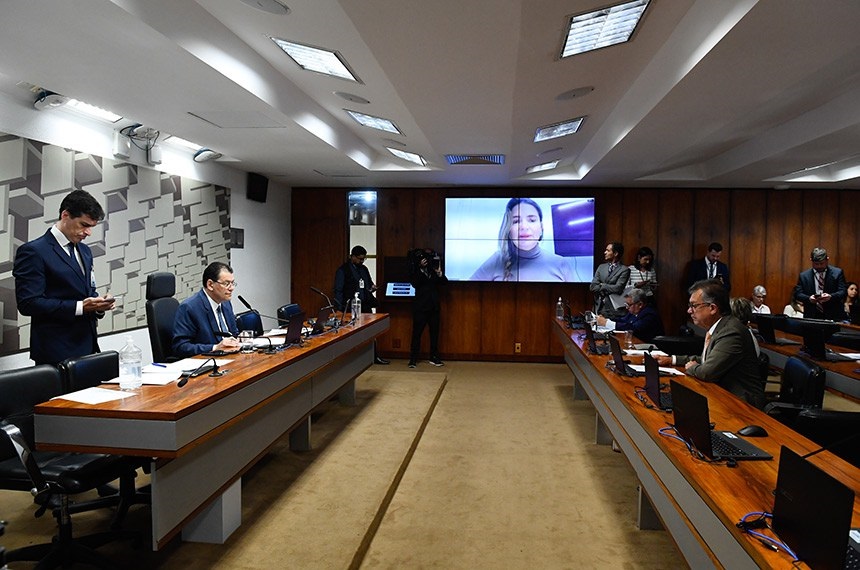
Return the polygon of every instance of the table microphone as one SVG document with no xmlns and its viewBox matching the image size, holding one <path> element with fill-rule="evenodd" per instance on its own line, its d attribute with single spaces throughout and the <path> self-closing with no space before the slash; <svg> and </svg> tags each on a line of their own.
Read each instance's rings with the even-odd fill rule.
<svg viewBox="0 0 860 570">
<path fill-rule="evenodd" d="M 194 370 L 188 373 L 183 372 L 182 377 L 177 383 L 177 387 L 180 388 L 184 387 L 188 383 L 189 378 L 197 376 L 206 371 L 205 368 L 210 361 L 212 362 L 211 370 L 213 371 L 208 375 L 214 377 L 222 376 L 225 372 L 220 371 L 217 362 L 214 358 L 207 358 Z"/>
<path fill-rule="evenodd" d="M 334 305 L 331 301 L 329 297 L 322 291 L 314 286 L 310 286 L 311 290 L 323 296 L 326 300 L 328 305 L 331 309 L 332 315 L 332 320 L 337 322 L 337 316 Z"/>
</svg>

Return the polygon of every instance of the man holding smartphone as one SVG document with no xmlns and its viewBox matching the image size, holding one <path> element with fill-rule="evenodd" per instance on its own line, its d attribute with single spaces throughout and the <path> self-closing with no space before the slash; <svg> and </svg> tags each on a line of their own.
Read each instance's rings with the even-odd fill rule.
<svg viewBox="0 0 860 570">
<path fill-rule="evenodd" d="M 114 299 L 108 294 L 100 297 L 96 291 L 92 251 L 83 242 L 105 215 L 101 206 L 93 196 L 82 190 L 75 190 L 64 198 L 59 209 L 59 219 L 44 235 L 21 246 L 17 250 L 13 269 L 18 309 L 21 314 L 31 317 L 30 358 L 37 364 L 56 364 L 68 358 L 84 356 L 100 351 L 97 340 L 97 320 L 114 307 Z"/>
</svg>

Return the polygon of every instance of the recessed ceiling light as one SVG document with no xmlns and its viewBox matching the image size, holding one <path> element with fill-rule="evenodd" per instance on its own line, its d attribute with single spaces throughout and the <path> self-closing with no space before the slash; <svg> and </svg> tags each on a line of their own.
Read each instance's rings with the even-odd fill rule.
<svg viewBox="0 0 860 570">
<path fill-rule="evenodd" d="M 276 0 L 240 0 L 244 3 L 250 6 L 274 15 L 287 15 L 290 11 L 289 7 Z"/>
<path fill-rule="evenodd" d="M 67 104 L 68 108 L 73 109 L 83 114 L 113 123 L 117 122 L 124 117 L 105 109 L 91 105 L 75 99 L 71 99 Z"/>
<path fill-rule="evenodd" d="M 556 168 L 559 162 L 558 160 L 548 162 L 528 167 L 526 170 L 526 174 L 530 174 Z"/>
<path fill-rule="evenodd" d="M 271 39 L 291 58 L 303 69 L 357 82 L 360 82 L 347 66 L 340 54 L 332 51 L 272 37 Z"/>
<path fill-rule="evenodd" d="M 355 121 L 364 126 L 384 131 L 398 134 L 402 134 L 402 133 L 393 122 L 387 119 L 345 109 L 345 110 Z"/>
<path fill-rule="evenodd" d="M 589 94 L 594 91 L 594 86 L 586 86 L 584 87 L 577 88 L 561 93 L 555 99 L 561 101 L 566 100 L 570 100 L 576 98 L 580 98 L 584 96 Z"/>
<path fill-rule="evenodd" d="M 567 57 L 625 42 L 629 40 L 648 5 L 650 0 L 633 0 L 598 10 L 570 17 L 569 28 L 561 53 L 561 58 Z"/>
<path fill-rule="evenodd" d="M 421 155 L 414 153 L 393 148 L 386 147 L 389 152 L 398 157 L 421 166 L 426 166 L 426 161 Z"/>
<path fill-rule="evenodd" d="M 585 118 L 584 116 L 578 118 L 538 128 L 534 138 L 534 142 L 538 142 L 561 137 L 572 134 L 577 132 Z"/>
<path fill-rule="evenodd" d="M 170 135 L 164 139 L 164 142 L 174 144 L 180 146 L 196 151 L 204 147 L 201 145 L 176 136 L 174 135 Z"/>
<path fill-rule="evenodd" d="M 339 91 L 335 91 L 333 94 L 346 100 L 354 103 L 363 104 L 368 104 L 371 102 L 364 98 L 354 94 Z"/>
</svg>

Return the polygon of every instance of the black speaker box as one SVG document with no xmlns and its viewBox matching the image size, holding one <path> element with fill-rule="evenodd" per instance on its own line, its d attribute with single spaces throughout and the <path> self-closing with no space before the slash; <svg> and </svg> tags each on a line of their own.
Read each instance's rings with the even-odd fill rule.
<svg viewBox="0 0 860 570">
<path fill-rule="evenodd" d="M 247 182 L 247 193 L 246 195 L 249 200 L 265 203 L 267 198 L 268 178 L 260 174 L 249 172 Z"/>
</svg>

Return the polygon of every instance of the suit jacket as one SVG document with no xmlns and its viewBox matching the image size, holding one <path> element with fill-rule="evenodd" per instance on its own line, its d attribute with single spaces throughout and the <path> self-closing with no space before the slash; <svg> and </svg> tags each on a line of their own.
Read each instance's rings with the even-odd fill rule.
<svg viewBox="0 0 860 570">
<path fill-rule="evenodd" d="M 694 284 L 695 282 L 708 279 L 708 265 L 703 257 L 691 262 L 688 280 L 688 288 Z M 727 291 L 731 290 L 729 268 L 724 262 L 716 261 L 716 278 L 721 280 Z"/>
<path fill-rule="evenodd" d="M 174 323 L 172 348 L 175 355 L 182 357 L 192 356 L 211 351 L 214 345 L 218 344 L 222 339 L 214 333 L 220 330 L 206 293 L 202 289 L 182 302 L 178 308 Z M 230 303 L 224 301 L 221 305 L 225 323 L 230 331 L 234 336 L 239 334 L 234 313 Z"/>
<path fill-rule="evenodd" d="M 810 296 L 815 294 L 815 272 L 812 268 L 800 273 L 794 292 L 796 297 L 804 306 L 804 317 L 834 320 L 838 322 L 844 320 L 844 303 L 847 293 L 846 281 L 842 270 L 834 266 L 829 266 L 825 271 L 824 291 L 832 296 L 831 300 L 823 304 L 823 311 L 815 304 L 809 301 Z"/>
<path fill-rule="evenodd" d="M 629 330 L 633 332 L 634 336 L 646 342 L 649 342 L 656 336 L 664 334 L 664 329 L 661 318 L 656 310 L 651 305 L 646 305 L 635 315 L 631 313 L 616 321 L 615 330 Z"/>
<path fill-rule="evenodd" d="M 608 313 L 612 314 L 614 310 L 611 303 L 607 297 L 611 294 L 622 294 L 629 279 L 630 271 L 629 267 L 620 263 L 616 265 L 615 269 L 610 271 L 610 263 L 604 263 L 598 266 L 590 286 L 590 290 L 595 294 L 594 312 L 600 314 Z"/>
<path fill-rule="evenodd" d="M 437 285 L 448 281 L 447 277 L 443 274 L 440 278 L 435 271 L 429 269 L 427 274 L 419 269 L 413 272 L 410 280 L 411 284 L 415 289 L 415 297 L 413 303 L 413 312 L 436 312 L 440 311 L 440 292 Z"/>
<path fill-rule="evenodd" d="M 77 245 L 84 267 L 83 274 L 76 260 L 62 247 L 48 230 L 44 235 L 19 247 L 16 254 L 13 271 L 18 309 L 21 314 L 31 317 L 30 356 L 37 364 L 56 364 L 68 358 L 77 357 L 99 352 L 97 340 L 97 320 L 100 316 L 93 313 L 86 313 L 80 316 L 75 315 L 77 302 L 89 297 L 97 296 L 92 270 L 94 258 L 89 247 L 82 243 Z"/>
<path fill-rule="evenodd" d="M 694 361 L 698 363 L 686 372 L 692 376 L 704 381 L 716 383 L 741 398 L 756 406 L 762 405 L 764 400 L 764 385 L 760 375 L 757 353 L 749 328 L 733 316 L 727 315 L 722 317 L 717 325 L 706 349 L 704 363 L 699 355 L 681 357 L 677 360 L 685 362 Z"/>
</svg>

